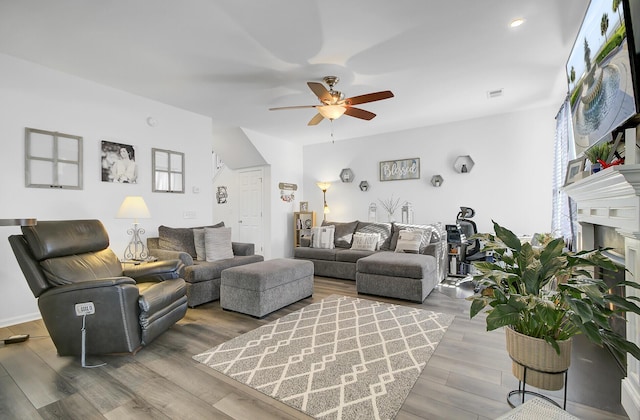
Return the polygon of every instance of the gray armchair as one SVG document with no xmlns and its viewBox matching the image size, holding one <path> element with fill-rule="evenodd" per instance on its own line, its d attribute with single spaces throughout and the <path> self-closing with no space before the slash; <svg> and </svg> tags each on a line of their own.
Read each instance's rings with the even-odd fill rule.
<svg viewBox="0 0 640 420">
<path fill-rule="evenodd" d="M 185 315 L 187 309 L 186 288 L 184 280 L 180 276 L 184 265 L 178 260 L 162 261 L 124 267 L 109 247 L 108 235 L 100 220 L 74 220 L 70 221 L 40 221 L 34 226 L 22 226 L 22 235 L 10 235 L 9 241 L 23 273 L 38 303 L 42 318 L 59 354 L 63 356 L 81 354 L 81 339 L 82 317 L 76 315 L 75 304 L 93 302 L 96 314 L 86 316 L 87 339 L 86 344 L 86 354 L 134 353 L 143 346 L 148 344 Z"/>
</svg>

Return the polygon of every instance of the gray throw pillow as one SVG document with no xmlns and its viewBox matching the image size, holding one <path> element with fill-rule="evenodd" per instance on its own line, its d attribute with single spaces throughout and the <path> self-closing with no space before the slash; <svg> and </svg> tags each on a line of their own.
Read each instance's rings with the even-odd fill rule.
<svg viewBox="0 0 640 420">
<path fill-rule="evenodd" d="M 196 260 L 206 261 L 205 240 L 205 232 L 204 228 L 200 229 L 192 229 L 194 238 L 194 243 L 196 251 Z"/>
<path fill-rule="evenodd" d="M 196 258 L 197 255 L 194 243 L 194 236 L 191 228 L 173 228 L 162 225 L 158 228 L 159 236 L 159 245 L 160 249 L 174 251 L 185 252 Z"/>
<path fill-rule="evenodd" d="M 205 245 L 206 261 L 214 261 L 234 258 L 232 247 L 231 234 L 231 228 L 225 227 L 219 228 L 204 228 Z"/>
</svg>

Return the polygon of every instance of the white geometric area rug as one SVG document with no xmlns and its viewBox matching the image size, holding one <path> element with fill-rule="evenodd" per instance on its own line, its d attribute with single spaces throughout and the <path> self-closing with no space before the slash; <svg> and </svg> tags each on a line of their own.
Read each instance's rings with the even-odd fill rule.
<svg viewBox="0 0 640 420">
<path fill-rule="evenodd" d="M 455 316 L 420 309 L 349 297 L 332 295 L 324 299 L 193 357 L 197 361 L 317 419 L 392 419 L 400 408 Z"/>
</svg>

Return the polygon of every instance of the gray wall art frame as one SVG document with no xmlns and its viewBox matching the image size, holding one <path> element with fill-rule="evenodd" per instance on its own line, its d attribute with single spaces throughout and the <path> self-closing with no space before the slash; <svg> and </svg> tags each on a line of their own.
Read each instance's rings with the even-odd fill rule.
<svg viewBox="0 0 640 420">
<path fill-rule="evenodd" d="M 31 188 L 83 189 L 83 137 L 31 128 L 25 128 L 25 186 Z"/>
<path fill-rule="evenodd" d="M 379 175 L 380 181 L 406 180 L 413 179 L 420 179 L 420 158 L 411 158 L 405 159 L 383 161 L 379 162 Z"/>
</svg>

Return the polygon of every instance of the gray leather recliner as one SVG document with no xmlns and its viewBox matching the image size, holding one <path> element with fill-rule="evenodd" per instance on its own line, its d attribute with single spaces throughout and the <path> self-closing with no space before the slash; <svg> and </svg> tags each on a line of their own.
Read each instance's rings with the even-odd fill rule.
<svg viewBox="0 0 640 420">
<path fill-rule="evenodd" d="M 19 264 L 38 303 L 43 320 L 60 356 L 81 355 L 81 338 L 82 316 L 76 315 L 75 304 L 93 302 L 96 314 L 86 315 L 86 354 L 134 353 L 143 346 L 148 344 L 185 315 L 187 308 L 186 288 L 184 280 L 180 277 L 183 267 L 179 260 L 165 261 L 123 266 L 110 248 L 108 235 L 102 223 L 97 220 L 72 220 L 68 221 L 40 221 L 34 226 L 22 226 L 22 235 L 10 235 L 9 241 Z"/>
</svg>

